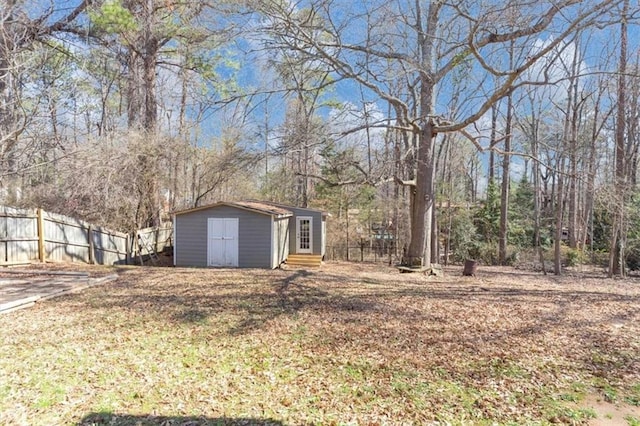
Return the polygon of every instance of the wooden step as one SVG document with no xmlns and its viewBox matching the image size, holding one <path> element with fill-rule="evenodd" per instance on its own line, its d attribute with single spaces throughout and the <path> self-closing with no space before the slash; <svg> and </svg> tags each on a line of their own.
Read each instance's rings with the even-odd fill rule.
<svg viewBox="0 0 640 426">
<path fill-rule="evenodd" d="M 319 267 L 322 261 L 322 255 L 297 254 L 290 254 L 287 259 L 286 263 L 291 266 Z"/>
</svg>

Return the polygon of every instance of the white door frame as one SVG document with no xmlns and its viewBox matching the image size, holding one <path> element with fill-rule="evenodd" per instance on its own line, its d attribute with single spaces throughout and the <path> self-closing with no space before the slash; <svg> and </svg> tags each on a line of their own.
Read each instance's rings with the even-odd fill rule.
<svg viewBox="0 0 640 426">
<path fill-rule="evenodd" d="M 222 267 L 238 267 L 239 231 L 239 218 L 208 218 L 207 225 L 207 266 Z M 222 235 L 218 236 L 212 237 L 213 225 L 214 221 L 221 221 L 223 225 Z M 212 250 L 220 250 L 221 257 L 220 264 L 216 263 L 212 263 Z"/>
<path fill-rule="evenodd" d="M 296 253 L 301 254 L 313 254 L 313 217 L 309 216 L 296 216 Z M 301 235 L 301 221 L 308 221 L 308 240 Z"/>
</svg>

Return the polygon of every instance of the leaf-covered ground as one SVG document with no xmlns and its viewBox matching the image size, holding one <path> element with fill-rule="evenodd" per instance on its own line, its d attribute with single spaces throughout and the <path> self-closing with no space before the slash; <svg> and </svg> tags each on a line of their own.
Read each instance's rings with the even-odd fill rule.
<svg viewBox="0 0 640 426">
<path fill-rule="evenodd" d="M 632 426 L 640 417 L 640 280 L 615 281 L 596 276 L 549 277 L 510 269 L 482 268 L 477 278 L 460 277 L 460 268 L 448 270 L 446 277 L 434 279 L 381 266 L 328 263 L 318 270 L 218 270 L 167 268 L 119 268 L 120 280 L 0 317 L 0 424 L 39 425 L 66 424 L 272 424 L 276 425 L 327 424 L 585 424 L 619 419 Z M 607 404 L 619 411 L 615 416 L 606 412 Z"/>
</svg>

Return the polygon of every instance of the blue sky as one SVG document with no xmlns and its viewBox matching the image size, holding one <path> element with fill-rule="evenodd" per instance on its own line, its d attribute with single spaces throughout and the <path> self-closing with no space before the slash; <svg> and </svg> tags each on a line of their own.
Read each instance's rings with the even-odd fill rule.
<svg viewBox="0 0 640 426">
<path fill-rule="evenodd" d="M 236 58 L 242 66 L 237 73 L 238 84 L 248 92 L 259 86 L 262 80 L 271 78 L 278 82 L 278 78 L 265 70 L 263 59 L 258 56 L 253 49 L 260 47 L 255 40 L 240 39 L 228 46 L 229 52 L 238 51 Z M 344 40 L 353 42 L 362 41 L 365 35 L 364 27 L 365 20 L 349 19 L 349 14 L 359 14 L 367 8 L 391 6 L 397 3 L 390 1 L 376 1 L 369 2 L 333 2 L 342 7 L 339 14 L 334 11 L 337 25 L 345 24 Z M 609 30 L 598 32 L 588 40 L 588 45 L 584 57 L 585 68 L 592 68 L 597 63 L 602 63 L 604 46 L 611 43 L 615 49 L 616 32 L 619 27 L 615 26 Z M 341 103 L 361 104 L 361 92 L 359 86 L 350 79 L 338 83 L 325 97 Z M 463 95 L 462 102 L 467 111 L 473 110 L 482 100 L 482 93 L 475 90 L 488 82 L 475 78 L 476 68 L 471 67 L 466 78 L 467 90 Z M 274 129 L 284 121 L 285 100 L 282 95 L 276 94 L 271 96 L 268 103 L 270 128 Z M 233 115 L 228 113 L 212 115 L 205 123 L 199 136 L 203 139 L 220 134 L 220 124 L 231 119 Z M 264 122 L 264 107 L 256 107 L 252 119 L 255 129 L 250 131 L 246 138 L 253 138 L 259 147 L 262 142 L 258 134 Z M 446 80 L 440 87 L 440 97 L 438 103 L 438 112 L 447 115 L 452 95 L 450 89 L 450 80 Z M 61 1 L 57 0 L 53 2 L 55 12 L 50 19 L 57 19 L 76 7 L 80 0 Z M 380 21 L 380 29 L 375 35 L 383 37 L 385 33 L 397 32 L 401 29 L 388 19 Z M 31 3 L 30 11 L 35 17 L 51 6 L 50 2 L 42 0 Z M 366 101 L 376 101 L 380 112 L 387 111 L 387 104 L 379 100 L 369 91 L 365 90 Z M 631 51 L 637 51 L 638 31 L 637 26 L 631 26 L 630 31 Z M 319 109 L 318 114 L 328 119 L 335 119 L 336 115 L 332 113 L 329 107 Z M 613 56 L 606 62 L 610 68 L 615 68 L 617 57 L 615 50 Z M 553 34 L 541 34 L 540 38 L 548 40 Z M 229 70 L 220 69 L 222 74 L 227 74 Z M 537 38 L 532 38 L 532 48 L 535 44 Z M 170 93 L 171 87 L 167 87 L 165 94 Z M 168 85 L 171 86 L 171 78 L 167 77 Z M 161 119 L 166 120 L 161 112 Z M 258 96 L 256 100 L 265 98 Z"/>
</svg>

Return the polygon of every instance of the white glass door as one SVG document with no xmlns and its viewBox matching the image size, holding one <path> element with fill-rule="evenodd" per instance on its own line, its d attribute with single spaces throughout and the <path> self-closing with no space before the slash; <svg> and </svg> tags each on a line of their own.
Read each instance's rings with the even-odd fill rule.
<svg viewBox="0 0 640 426">
<path fill-rule="evenodd" d="M 313 246 L 312 236 L 312 217 L 296 217 L 296 232 L 297 248 L 296 252 L 302 254 L 311 254 Z"/>
</svg>

